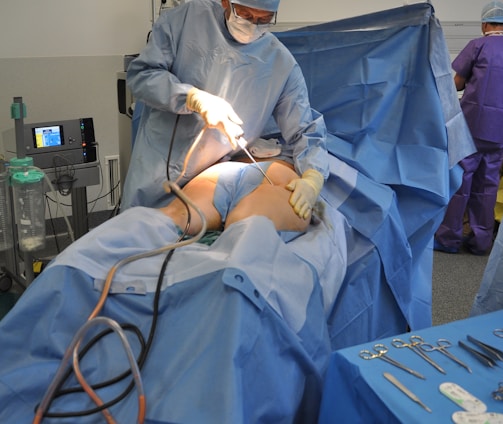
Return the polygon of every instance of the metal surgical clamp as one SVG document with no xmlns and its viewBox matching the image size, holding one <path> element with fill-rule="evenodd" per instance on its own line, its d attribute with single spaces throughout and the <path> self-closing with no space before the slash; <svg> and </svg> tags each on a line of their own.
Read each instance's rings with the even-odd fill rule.
<svg viewBox="0 0 503 424">
<path fill-rule="evenodd" d="M 436 346 L 432 344 L 423 341 L 419 347 L 424 351 L 427 352 L 439 351 L 446 356 L 466 369 L 468 372 L 473 373 L 470 367 L 455 356 L 446 349 L 452 346 L 452 344 L 449 340 L 440 338 L 442 339 L 438 339 Z"/>
<path fill-rule="evenodd" d="M 373 349 L 375 353 L 365 349 L 360 351 L 359 356 L 366 360 L 376 359 L 375 358 L 381 359 L 421 379 L 426 379 L 423 375 L 418 372 L 387 356 L 388 348 L 383 344 L 379 343 L 374 345 Z"/>
<path fill-rule="evenodd" d="M 245 138 L 241 136 L 236 139 L 237 143 L 240 147 L 246 154 L 252 162 L 263 175 L 271 185 L 274 185 L 270 178 L 269 178 L 263 170 L 258 164 L 246 147 L 248 142 L 244 139 Z"/>
<path fill-rule="evenodd" d="M 409 344 L 401 339 L 397 338 L 392 340 L 392 346 L 399 348 L 408 348 L 417 354 L 440 372 L 446 374 L 445 370 L 441 367 L 423 351 L 418 347 L 425 341 L 419 336 L 413 335 L 409 338 L 410 342 Z"/>
</svg>

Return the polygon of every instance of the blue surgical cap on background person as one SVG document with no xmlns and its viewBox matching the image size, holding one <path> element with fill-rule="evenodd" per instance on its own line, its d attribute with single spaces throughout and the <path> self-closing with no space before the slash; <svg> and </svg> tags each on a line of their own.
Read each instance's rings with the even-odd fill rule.
<svg viewBox="0 0 503 424">
<path fill-rule="evenodd" d="M 499 1 L 492 1 L 485 6 L 482 10 L 481 17 L 481 22 L 486 22 L 503 23 L 503 3 Z"/>
<path fill-rule="evenodd" d="M 271 11 L 276 12 L 279 6 L 280 0 L 231 0 L 231 2 L 256 9 Z"/>
</svg>

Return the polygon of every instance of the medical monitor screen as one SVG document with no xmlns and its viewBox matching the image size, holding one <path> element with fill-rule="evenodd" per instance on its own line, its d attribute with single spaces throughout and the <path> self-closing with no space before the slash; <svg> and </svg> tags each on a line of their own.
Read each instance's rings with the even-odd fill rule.
<svg viewBox="0 0 503 424">
<path fill-rule="evenodd" d="M 62 126 L 57 125 L 53 126 L 37 127 L 33 128 L 33 133 L 34 147 L 37 148 L 60 146 L 64 144 L 63 130 Z"/>
</svg>

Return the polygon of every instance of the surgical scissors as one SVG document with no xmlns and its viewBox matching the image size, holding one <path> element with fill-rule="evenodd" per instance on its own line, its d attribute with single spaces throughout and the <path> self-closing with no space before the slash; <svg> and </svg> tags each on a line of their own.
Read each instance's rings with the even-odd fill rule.
<svg viewBox="0 0 503 424">
<path fill-rule="evenodd" d="M 493 329 L 493 334 L 498 337 L 503 338 L 503 330 L 502 328 L 498 328 L 494 330 Z"/>
<path fill-rule="evenodd" d="M 428 352 L 438 351 L 446 356 L 463 367 L 469 372 L 472 373 L 471 368 L 454 355 L 447 350 L 452 344 L 449 340 L 441 338 L 437 340 L 437 346 L 423 341 L 419 346 L 423 351 Z"/>
<path fill-rule="evenodd" d="M 413 335 L 409 339 L 409 344 L 402 339 L 396 338 L 392 340 L 392 346 L 399 348 L 408 348 L 417 354 L 440 372 L 446 374 L 445 370 L 432 359 L 423 351 L 419 347 L 424 341 L 421 336 Z"/>
<path fill-rule="evenodd" d="M 369 360 L 377 358 L 389 363 L 421 379 L 426 379 L 423 375 L 416 371 L 393 359 L 386 355 L 388 351 L 388 347 L 380 343 L 374 345 L 373 349 L 375 353 L 369 350 L 365 349 L 360 351 L 359 355 L 362 359 Z"/>
</svg>

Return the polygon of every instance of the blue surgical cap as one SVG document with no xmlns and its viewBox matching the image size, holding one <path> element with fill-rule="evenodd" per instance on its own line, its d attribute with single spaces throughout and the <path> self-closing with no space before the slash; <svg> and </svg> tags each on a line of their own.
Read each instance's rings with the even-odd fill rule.
<svg viewBox="0 0 503 424">
<path fill-rule="evenodd" d="M 482 10 L 481 17 L 481 22 L 486 22 L 503 23 L 503 3 L 499 1 L 492 1 L 485 6 Z"/>
<path fill-rule="evenodd" d="M 231 2 L 256 9 L 271 11 L 276 12 L 279 6 L 280 0 L 231 0 Z"/>
</svg>

